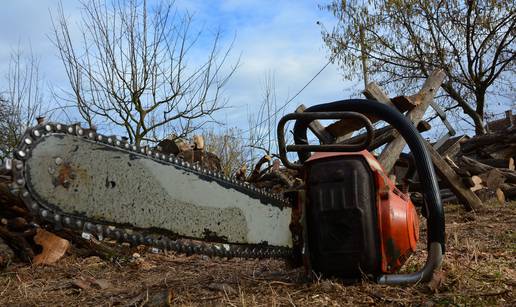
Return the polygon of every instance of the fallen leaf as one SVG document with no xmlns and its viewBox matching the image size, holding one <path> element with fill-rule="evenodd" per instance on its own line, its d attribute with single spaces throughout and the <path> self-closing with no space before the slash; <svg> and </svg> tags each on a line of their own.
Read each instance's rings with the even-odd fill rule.
<svg viewBox="0 0 516 307">
<path fill-rule="evenodd" d="M 440 287 L 441 288 L 443 285 L 445 280 L 445 276 L 446 274 L 442 271 L 437 271 L 433 273 L 432 278 L 428 283 L 427 285 L 430 290 L 434 293 L 437 293 Z"/>
<path fill-rule="evenodd" d="M 42 264 L 50 264 L 54 263 L 64 256 L 70 245 L 69 241 L 58 236 L 43 229 L 38 228 L 36 234 L 34 238 L 35 243 L 39 245 L 43 248 L 41 253 L 35 256 L 33 260 L 33 264 L 37 265 Z"/>
</svg>

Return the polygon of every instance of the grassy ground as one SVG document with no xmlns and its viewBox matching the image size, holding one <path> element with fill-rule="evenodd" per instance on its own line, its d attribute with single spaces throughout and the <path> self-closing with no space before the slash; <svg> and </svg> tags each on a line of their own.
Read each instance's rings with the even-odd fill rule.
<svg viewBox="0 0 516 307">
<path fill-rule="evenodd" d="M 0 306 L 17 306 L 126 305 L 133 306 L 150 305 L 162 302 L 165 296 L 175 305 L 219 305 L 252 306 L 296 305 L 305 306 L 406 305 L 429 306 L 439 305 L 476 306 L 516 306 L 516 297 L 513 289 L 516 284 L 516 243 L 514 231 L 516 227 L 516 201 L 506 205 L 486 204 L 485 209 L 475 214 L 467 214 L 457 205 L 447 205 L 447 250 L 442 270 L 434 281 L 437 287 L 426 284 L 398 287 L 378 285 L 366 282 L 346 286 L 338 280 L 324 278 L 309 283 L 301 281 L 302 270 L 288 268 L 284 262 L 273 260 L 212 259 L 202 256 L 187 257 L 174 254 L 155 254 L 139 251 L 141 257 L 122 258 L 117 261 L 106 261 L 96 257 L 80 257 L 73 251 L 53 266 L 38 267 L 21 264 L 14 264 L 0 274 Z M 425 251 L 420 251 L 410 258 L 404 269 L 410 270 L 422 264 L 426 256 Z"/>
</svg>

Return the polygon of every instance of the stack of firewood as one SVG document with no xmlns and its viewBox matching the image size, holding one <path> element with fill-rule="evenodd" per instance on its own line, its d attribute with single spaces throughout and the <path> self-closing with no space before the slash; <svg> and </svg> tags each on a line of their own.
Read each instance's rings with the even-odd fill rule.
<svg viewBox="0 0 516 307">
<path fill-rule="evenodd" d="M 516 156 L 516 128 L 509 120 L 507 125 L 484 135 L 474 137 L 463 142 L 460 151 L 454 159 L 458 167 L 458 171 L 474 192 L 483 200 L 495 196 L 501 202 L 516 199 L 516 175 L 514 159 Z"/>
<path fill-rule="evenodd" d="M 182 138 L 177 138 L 174 134 L 159 142 L 155 150 L 159 151 L 165 154 L 172 154 L 192 164 L 196 163 L 205 168 L 215 171 L 221 171 L 221 164 L 220 159 L 217 155 L 205 150 L 204 138 L 200 135 L 194 135 L 192 142 Z"/>
</svg>

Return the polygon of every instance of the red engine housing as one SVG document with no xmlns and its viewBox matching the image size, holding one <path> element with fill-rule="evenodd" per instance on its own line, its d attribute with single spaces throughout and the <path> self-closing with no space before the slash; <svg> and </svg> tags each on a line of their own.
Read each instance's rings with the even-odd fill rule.
<svg viewBox="0 0 516 307">
<path fill-rule="evenodd" d="M 310 269 L 328 275 L 335 275 L 346 278 L 360 278 L 363 274 L 376 276 L 385 273 L 392 273 L 399 269 L 415 250 L 419 235 L 419 221 L 417 212 L 409 197 L 397 189 L 394 182 L 390 180 L 377 160 L 370 152 L 364 150 L 360 152 L 340 152 L 336 153 L 320 152 L 314 154 L 305 163 L 305 176 L 307 192 L 305 205 L 307 234 Z"/>
</svg>

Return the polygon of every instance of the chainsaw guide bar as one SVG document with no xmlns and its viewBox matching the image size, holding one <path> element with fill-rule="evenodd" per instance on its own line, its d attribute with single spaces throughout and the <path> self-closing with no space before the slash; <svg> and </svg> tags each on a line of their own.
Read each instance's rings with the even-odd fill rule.
<svg viewBox="0 0 516 307">
<path fill-rule="evenodd" d="M 67 125 L 55 123 L 47 123 L 27 130 L 15 153 L 16 158 L 13 162 L 13 189 L 18 191 L 27 207 L 36 218 L 52 224 L 56 228 L 67 228 L 77 232 L 96 235 L 100 239 L 107 238 L 136 245 L 143 244 L 160 249 L 190 254 L 203 254 L 211 256 L 255 258 L 290 258 L 292 254 L 292 235 L 289 228 L 292 212 L 289 202 L 280 195 L 256 188 L 247 183 L 183 160 L 173 155 L 168 155 L 109 136 L 98 134 L 95 130 L 82 128 L 78 125 Z"/>
</svg>

